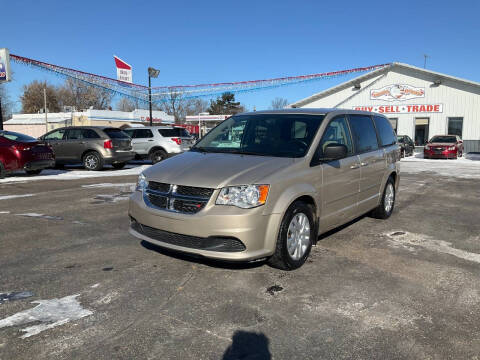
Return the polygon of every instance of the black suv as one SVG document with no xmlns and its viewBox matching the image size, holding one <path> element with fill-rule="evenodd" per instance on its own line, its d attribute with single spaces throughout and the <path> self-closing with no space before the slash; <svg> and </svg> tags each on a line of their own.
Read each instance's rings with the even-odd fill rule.
<svg viewBox="0 0 480 360">
<path fill-rule="evenodd" d="M 406 135 L 398 135 L 397 138 L 398 145 L 400 146 L 401 156 L 402 157 L 409 156 L 413 156 L 415 147 L 414 143 L 410 137 Z"/>
</svg>

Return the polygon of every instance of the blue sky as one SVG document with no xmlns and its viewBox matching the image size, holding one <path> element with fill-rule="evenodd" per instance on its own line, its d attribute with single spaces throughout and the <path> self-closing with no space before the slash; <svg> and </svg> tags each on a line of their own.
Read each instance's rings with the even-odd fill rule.
<svg viewBox="0 0 480 360">
<path fill-rule="evenodd" d="M 475 0 L 439 1 L 283 1 L 279 0 L 267 1 L 120 1 L 12 1 L 2 0 L 2 34 L 0 47 L 8 47 L 11 53 L 63 66 L 116 78 L 113 53 L 132 65 L 134 82 L 146 85 L 148 65 L 161 69 L 160 77 L 153 80 L 153 86 L 251 80 L 332 71 L 397 61 L 423 67 L 423 54 L 429 54 L 426 68 L 480 82 L 480 26 L 478 20 L 480 2 Z M 292 102 L 339 83 L 349 77 L 236 95 L 250 110 L 255 106 L 257 110 L 267 108 L 274 97 L 283 97 Z M 23 85 L 35 79 L 58 83 L 64 80 L 44 72 L 13 63 L 14 81 L 6 86 L 12 101 L 18 100 Z M 20 104 L 16 103 L 16 111 L 20 110 Z"/>
</svg>

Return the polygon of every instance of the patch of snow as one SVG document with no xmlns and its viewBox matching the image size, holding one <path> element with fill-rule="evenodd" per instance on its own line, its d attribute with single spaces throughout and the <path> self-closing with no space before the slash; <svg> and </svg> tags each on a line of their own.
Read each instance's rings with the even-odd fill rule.
<svg viewBox="0 0 480 360">
<path fill-rule="evenodd" d="M 101 283 L 97 283 L 93 285 L 92 284 L 91 288 L 97 288 L 100 284 Z"/>
<path fill-rule="evenodd" d="M 35 194 L 24 194 L 20 195 L 0 195 L 0 200 L 5 200 L 18 198 L 31 197 L 37 195 Z"/>
<path fill-rule="evenodd" d="M 480 179 L 480 162 L 473 161 L 465 158 L 460 158 L 456 160 L 438 159 L 424 159 L 422 154 L 412 157 L 403 158 L 400 163 L 400 168 L 402 173 L 411 173 L 415 174 L 420 173 L 433 173 L 441 176 L 470 179 Z"/>
<path fill-rule="evenodd" d="M 39 304 L 35 307 L 15 314 L 4 319 L 0 320 L 0 328 L 22 325 L 28 324 L 34 322 L 41 322 L 42 324 L 35 325 L 27 327 L 21 330 L 26 333 L 20 338 L 27 338 L 31 336 L 36 335 L 45 330 L 68 323 L 68 322 L 92 315 L 92 311 L 82 308 L 80 303 L 76 298 L 80 295 L 78 294 L 57 299 L 45 300 L 40 300 L 32 302 L 34 304 Z"/>
<path fill-rule="evenodd" d="M 465 158 L 471 160 L 480 161 L 480 153 L 467 153 L 465 156 Z"/>
<path fill-rule="evenodd" d="M 0 214 L 10 214 L 10 211 L 0 211 Z"/>
<path fill-rule="evenodd" d="M 23 213 L 19 214 L 14 214 L 17 216 L 31 217 L 35 217 L 42 218 L 50 220 L 63 220 L 63 218 L 58 216 L 53 216 L 36 213 Z"/>
<path fill-rule="evenodd" d="M 136 185 L 135 183 L 97 183 L 99 184 L 83 185 L 82 184 L 82 188 L 103 188 L 122 187 L 127 187 L 133 191 Z"/>
<path fill-rule="evenodd" d="M 142 165 L 140 166 L 127 166 L 127 168 L 119 170 L 88 171 L 83 169 L 61 170 L 51 170 L 53 169 L 44 170 L 41 175 L 35 176 L 27 176 L 19 175 L 8 176 L 5 178 L 0 180 L 0 183 L 9 183 L 26 182 L 42 180 L 74 180 L 90 178 L 112 177 L 119 176 L 138 175 L 151 165 Z"/>
<path fill-rule="evenodd" d="M 412 246 L 418 246 L 433 251 L 435 251 L 455 256 L 455 257 L 474 262 L 480 263 L 480 254 L 470 252 L 452 247 L 452 243 L 445 241 L 432 239 L 425 235 L 406 232 L 403 231 L 399 232 L 394 232 L 385 234 L 389 239 L 394 248 L 400 246 L 412 252 Z"/>
</svg>

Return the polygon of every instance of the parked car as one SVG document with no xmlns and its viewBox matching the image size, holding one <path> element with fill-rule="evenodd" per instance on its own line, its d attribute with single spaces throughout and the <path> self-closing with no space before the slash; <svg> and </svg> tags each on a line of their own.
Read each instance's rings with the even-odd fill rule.
<svg viewBox="0 0 480 360">
<path fill-rule="evenodd" d="M 240 261 L 268 258 L 271 265 L 288 270 L 300 267 L 306 260 L 320 233 L 324 233 L 370 211 L 376 218 L 387 219 L 392 213 L 399 182 L 399 148 L 396 142 L 396 136 L 388 119 L 382 115 L 350 110 L 326 109 L 289 109 L 285 110 L 246 113 L 232 116 L 213 129 L 188 151 L 147 169 L 139 177 L 136 190 L 130 199 L 129 210 L 131 221 L 130 233 L 138 238 L 163 247 L 211 258 Z"/>
<path fill-rule="evenodd" d="M 7 172 L 19 170 L 25 170 L 27 174 L 33 175 L 38 174 L 44 169 L 49 167 L 53 167 L 55 163 L 55 157 L 52 148 L 48 146 L 39 143 L 37 139 L 20 133 L 0 130 L 0 178 L 3 178 Z"/>
<path fill-rule="evenodd" d="M 424 158 L 437 158 L 456 159 L 463 155 L 463 142 L 458 135 L 437 135 L 430 139 L 424 148 Z"/>
<path fill-rule="evenodd" d="M 409 156 L 413 156 L 415 148 L 415 145 L 413 141 L 409 136 L 405 135 L 398 135 L 397 137 L 397 141 L 400 147 L 401 157 Z"/>
<path fill-rule="evenodd" d="M 136 154 L 136 158 L 142 159 L 149 158 L 154 164 L 167 158 L 190 149 L 194 142 L 194 140 L 187 130 L 179 127 L 155 126 L 151 127 L 127 128 L 123 130 L 132 138 L 132 144 L 133 150 Z"/>
<path fill-rule="evenodd" d="M 56 156 L 56 165 L 60 166 L 68 164 L 75 164 L 82 163 L 87 170 L 101 170 L 107 164 L 111 164 L 114 168 L 119 169 L 123 168 L 128 161 L 133 159 L 135 154 L 132 150 L 131 141 L 130 137 L 120 129 L 112 127 L 92 126 L 80 126 L 76 127 L 69 127 L 56 129 L 40 137 L 39 139 L 53 148 Z"/>
</svg>

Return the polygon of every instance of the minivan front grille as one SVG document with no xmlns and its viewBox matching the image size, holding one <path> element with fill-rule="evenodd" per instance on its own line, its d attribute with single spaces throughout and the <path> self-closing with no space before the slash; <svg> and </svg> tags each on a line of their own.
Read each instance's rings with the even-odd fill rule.
<svg viewBox="0 0 480 360">
<path fill-rule="evenodd" d="M 214 189 L 198 187 L 176 185 L 151 181 L 149 181 L 144 193 L 144 200 L 147 206 L 157 209 L 187 214 L 196 214 L 205 207 L 214 191 Z"/>
</svg>

